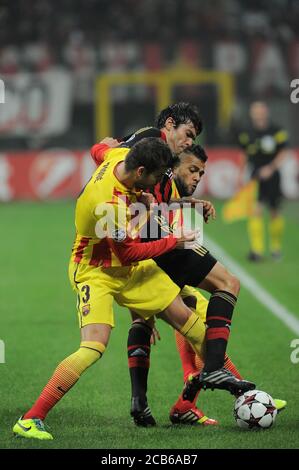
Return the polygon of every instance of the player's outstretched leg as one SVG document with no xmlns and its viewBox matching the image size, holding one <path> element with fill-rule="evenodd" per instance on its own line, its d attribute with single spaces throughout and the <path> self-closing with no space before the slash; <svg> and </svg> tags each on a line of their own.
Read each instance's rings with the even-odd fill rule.
<svg viewBox="0 0 299 470">
<path fill-rule="evenodd" d="M 199 374 L 203 370 L 204 362 L 195 353 L 188 341 L 177 332 L 175 333 L 177 348 L 179 352 L 184 373 L 184 388 L 176 403 L 172 406 L 170 413 L 170 419 L 173 423 L 190 424 L 217 425 L 219 421 L 207 417 L 202 410 L 198 408 L 196 404 L 200 390 L 193 386 L 192 381 L 193 377 Z M 238 379 L 242 378 L 238 370 L 230 358 L 226 354 L 225 359 L 225 368 L 234 374 Z"/>
<path fill-rule="evenodd" d="M 189 386 L 195 390 L 201 387 L 205 389 L 223 389 L 228 391 L 235 395 L 255 388 L 255 384 L 244 380 L 240 380 L 224 367 L 225 354 L 230 333 L 230 327 L 234 310 L 239 292 L 240 286 L 239 280 L 226 269 L 221 263 L 217 262 L 199 286 L 212 294 L 209 301 L 206 318 L 207 329 L 206 334 L 206 344 L 205 365 L 203 371 L 190 382 Z M 188 335 L 184 335 L 188 338 Z"/>
<path fill-rule="evenodd" d="M 213 361 L 217 366 L 210 369 L 207 367 L 208 357 L 206 357 L 205 368 L 198 376 L 193 377 L 187 386 L 191 394 L 187 398 L 183 394 L 183 398 L 192 402 L 200 388 L 211 389 L 217 388 L 227 390 L 234 394 L 242 393 L 255 388 L 255 384 L 244 380 L 239 380 L 230 372 L 224 368 L 224 361 L 226 345 L 226 340 L 224 346 L 220 341 L 220 348 L 215 347 L 216 351 L 210 350 L 214 354 L 210 354 L 210 359 L 209 364 Z M 169 323 L 183 335 L 192 345 L 198 356 L 202 357 L 202 326 L 198 316 L 187 307 L 185 305 L 180 297 L 177 297 L 165 311 L 159 316 Z M 207 350 L 209 341 L 213 343 L 212 336 L 206 340 Z M 218 328 L 215 328 L 218 336 Z M 220 332 L 220 340 L 221 338 L 221 330 Z M 222 362 L 222 365 L 217 365 Z"/>
</svg>

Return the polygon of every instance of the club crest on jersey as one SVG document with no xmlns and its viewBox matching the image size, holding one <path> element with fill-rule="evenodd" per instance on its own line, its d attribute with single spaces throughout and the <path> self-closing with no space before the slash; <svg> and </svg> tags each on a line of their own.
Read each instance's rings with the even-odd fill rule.
<svg viewBox="0 0 299 470">
<path fill-rule="evenodd" d="M 90 312 L 90 304 L 85 304 L 87 305 L 83 305 L 82 308 L 82 314 L 83 316 L 87 316 Z"/>
<path fill-rule="evenodd" d="M 126 231 L 123 229 L 117 229 L 113 231 L 112 230 L 111 237 L 112 239 L 117 242 L 122 242 L 126 237 Z"/>
</svg>

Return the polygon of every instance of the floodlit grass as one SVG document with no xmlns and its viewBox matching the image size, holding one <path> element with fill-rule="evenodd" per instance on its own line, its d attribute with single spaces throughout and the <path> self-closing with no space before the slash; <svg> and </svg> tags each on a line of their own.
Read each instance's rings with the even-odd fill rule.
<svg viewBox="0 0 299 470">
<path fill-rule="evenodd" d="M 290 362 L 290 342 L 296 336 L 243 288 L 236 309 L 228 352 L 246 378 L 256 381 L 258 387 L 275 397 L 288 399 L 288 408 L 279 415 L 272 429 L 255 432 L 242 431 L 236 425 L 232 416 L 233 398 L 224 391 L 205 392 L 200 395 L 199 404 L 209 416 L 219 419 L 220 427 L 173 427 L 168 420 L 169 410 L 182 388 L 182 374 L 172 330 L 161 322 L 158 323 L 162 340 L 152 351 L 148 398 L 158 425 L 155 429 L 142 429 L 134 427 L 129 416 L 130 398 L 130 386 L 126 355 L 126 341 L 130 318 L 127 310 L 116 307 L 116 327 L 112 334 L 111 342 L 103 358 L 83 375 L 78 383 L 51 412 L 46 421 L 56 440 L 48 442 L 39 442 L 14 438 L 11 429 L 16 419 L 30 407 L 51 375 L 58 362 L 78 348 L 79 334 L 75 306 L 75 297 L 69 285 L 67 274 L 67 266 L 74 234 L 73 224 L 74 202 L 54 202 L 50 203 L 15 203 L 1 206 L 1 323 L 0 338 L 5 342 L 6 364 L 0 364 L 1 407 L 0 412 L 0 448 L 93 448 L 104 449 L 127 448 L 185 449 L 248 448 L 299 448 L 298 365 Z M 223 226 L 221 218 L 205 227 L 209 236 L 219 244 L 284 305 L 298 316 L 298 205 L 290 204 L 286 207 L 287 221 L 284 258 L 279 264 L 268 260 L 258 265 L 251 265 L 244 259 L 248 248 L 244 223 Z"/>
</svg>

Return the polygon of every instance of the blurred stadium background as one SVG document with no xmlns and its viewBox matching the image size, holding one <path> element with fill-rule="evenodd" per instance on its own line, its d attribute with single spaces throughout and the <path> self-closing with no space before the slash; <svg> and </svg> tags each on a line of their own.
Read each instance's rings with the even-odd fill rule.
<svg viewBox="0 0 299 470">
<path fill-rule="evenodd" d="M 273 120 L 287 129 L 290 136 L 288 155 L 281 171 L 287 221 L 284 259 L 277 265 L 270 261 L 258 266 L 249 265 L 245 258 L 247 247 L 245 223 L 228 226 L 219 220 L 208 227 L 207 233 L 283 305 L 299 317 L 297 300 L 299 164 L 299 106 L 290 101 L 290 82 L 299 76 L 299 2 L 295 0 L 184 0 L 38 0 L 16 0 L 0 2 L 0 76 L 5 86 L 5 103 L 0 104 L 0 136 L 1 290 L 6 304 L 0 336 L 5 341 L 6 361 L 3 365 L 2 386 L 11 390 L 13 380 L 15 391 L 6 398 L 1 414 L 5 438 L 1 447 L 26 447 L 33 444 L 12 442 L 7 430 L 37 394 L 58 361 L 77 346 L 78 338 L 73 298 L 65 273 L 74 232 L 73 221 L 74 199 L 93 171 L 89 149 L 94 142 L 106 135 L 121 137 L 138 128 L 152 124 L 157 110 L 177 100 L 191 101 L 199 106 L 204 121 L 204 132 L 200 139 L 208 148 L 209 165 L 199 193 L 214 199 L 217 207 L 221 210 L 222 200 L 233 196 L 240 183 L 240 155 L 235 139 L 235 126 L 247 123 L 248 105 L 254 98 L 264 99 L 269 104 Z M 181 388 L 180 368 L 170 330 L 161 326 L 164 340 L 153 353 L 150 392 L 154 414 L 161 415 L 162 429 L 147 431 L 129 427 L 129 384 L 126 366 L 126 336 L 130 316 L 119 314 L 120 328 L 115 330 L 110 348 L 101 364 L 104 386 L 93 371 L 52 413 L 53 427 L 57 427 L 64 412 L 66 426 L 60 431 L 58 447 L 220 447 L 298 447 L 298 412 L 295 401 L 298 390 L 298 367 L 290 362 L 290 342 L 296 335 L 245 290 L 241 297 L 230 349 L 238 365 L 267 391 L 289 400 L 289 410 L 281 418 L 278 426 L 261 437 L 242 435 L 242 443 L 231 416 L 231 398 L 218 392 L 205 398 L 206 409 L 223 423 L 225 435 L 220 430 L 200 430 L 200 443 L 196 430 L 167 431 L 167 411 Z M 170 365 L 178 371 L 161 384 L 161 375 Z M 120 423 L 131 437 L 126 441 L 125 433 L 116 441 Z M 75 430 L 83 425 L 87 436 L 84 442 Z M 85 389 L 86 383 L 97 391 L 94 398 Z M 100 429 L 94 408 L 99 411 L 104 428 Z M 82 423 L 86 406 L 89 423 Z M 167 361 L 161 359 L 159 348 L 166 354 Z M 160 392 L 166 399 L 161 404 Z"/>
<path fill-rule="evenodd" d="M 179 100 L 193 101 L 200 107 L 205 126 L 203 142 L 210 147 L 220 149 L 211 154 L 210 174 L 205 181 L 208 192 L 215 197 L 228 197 L 235 189 L 237 178 L 237 155 L 233 152 L 223 155 L 221 147 L 235 147 L 234 130 L 236 123 L 246 122 L 249 102 L 255 98 L 268 99 L 273 118 L 288 129 L 291 139 L 290 159 L 285 165 L 284 192 L 291 198 L 298 198 L 298 159 L 299 135 L 298 131 L 299 107 L 290 102 L 290 81 L 299 76 L 299 40 L 298 36 L 299 8 L 298 2 L 289 0 L 257 1 L 234 0 L 201 2 L 194 0 L 181 1 L 133 0 L 114 1 L 96 0 L 28 1 L 16 0 L 0 7 L 0 75 L 5 84 L 5 106 L 1 106 L 0 120 L 1 182 L 0 200 L 31 198 L 42 199 L 73 196 L 91 171 L 88 150 L 91 144 L 107 134 L 120 137 L 139 127 L 152 123 L 157 110 L 171 102 Z M 228 159 L 233 165 L 212 165 L 212 155 L 224 161 Z"/>
</svg>

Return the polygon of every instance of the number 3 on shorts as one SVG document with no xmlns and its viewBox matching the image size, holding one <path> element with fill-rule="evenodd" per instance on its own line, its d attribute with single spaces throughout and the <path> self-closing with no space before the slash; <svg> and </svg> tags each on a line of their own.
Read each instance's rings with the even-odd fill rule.
<svg viewBox="0 0 299 470">
<path fill-rule="evenodd" d="M 82 299 L 83 303 L 87 303 L 89 301 L 90 297 L 90 286 L 88 285 L 84 285 L 81 289 L 81 293 L 82 292 L 86 295 L 82 296 Z"/>
</svg>

